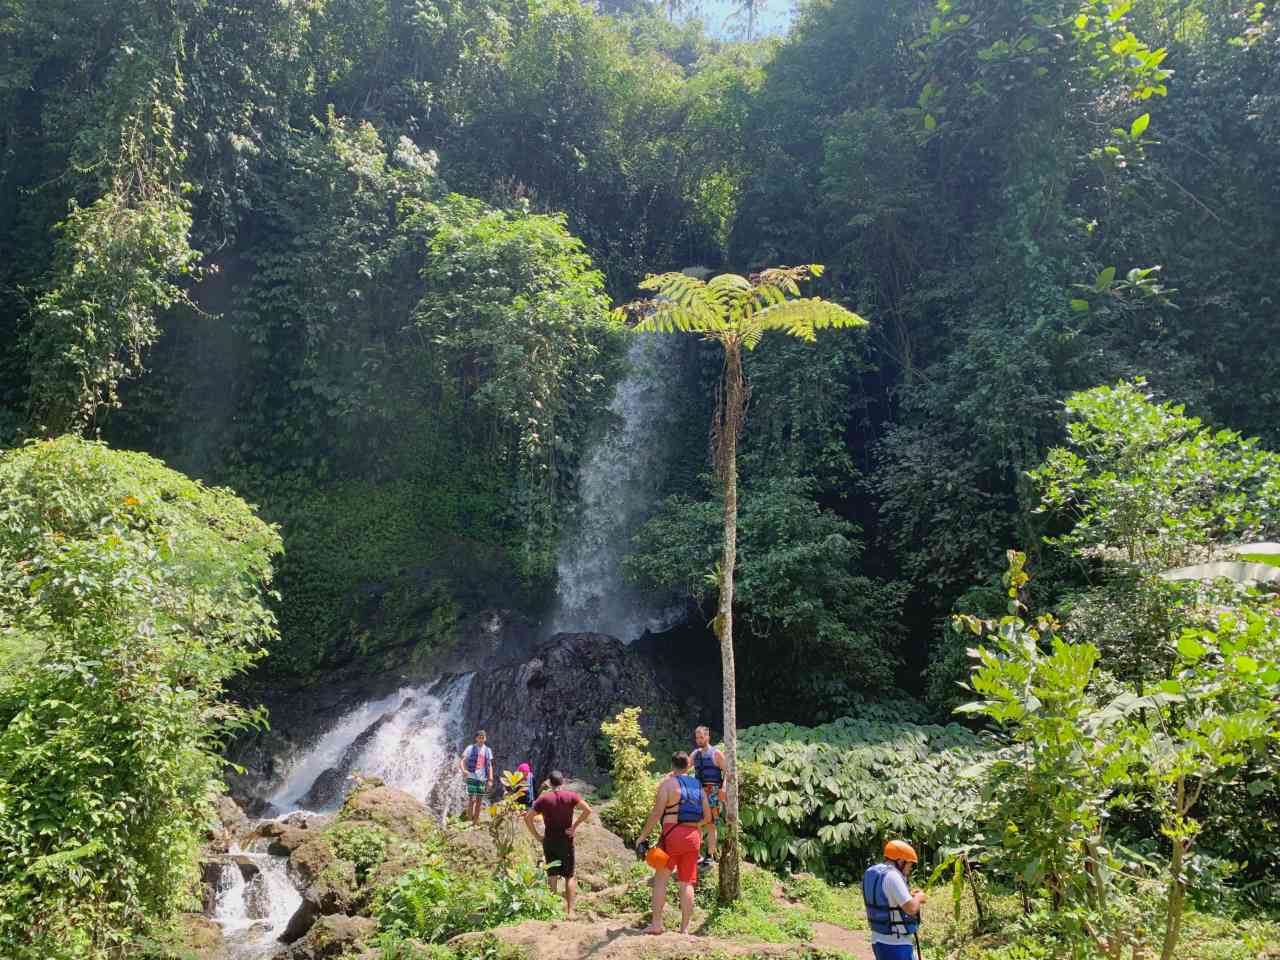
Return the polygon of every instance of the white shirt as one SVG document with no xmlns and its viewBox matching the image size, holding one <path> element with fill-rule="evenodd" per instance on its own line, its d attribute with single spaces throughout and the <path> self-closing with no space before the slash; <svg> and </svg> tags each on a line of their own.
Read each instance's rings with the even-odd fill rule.
<svg viewBox="0 0 1280 960">
<path fill-rule="evenodd" d="M 912 898 L 904 876 L 894 868 L 885 872 L 885 879 L 883 888 L 886 899 L 891 907 L 899 908 Z M 910 944 L 914 941 L 910 934 L 884 934 L 874 931 L 870 931 L 870 939 L 872 943 L 897 944 Z"/>
</svg>

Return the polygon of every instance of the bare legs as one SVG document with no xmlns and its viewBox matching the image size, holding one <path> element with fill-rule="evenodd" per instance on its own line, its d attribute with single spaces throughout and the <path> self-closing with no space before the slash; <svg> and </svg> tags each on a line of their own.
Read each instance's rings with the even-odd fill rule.
<svg viewBox="0 0 1280 960">
<path fill-rule="evenodd" d="M 564 896 L 566 904 L 566 919 L 570 920 L 574 919 L 574 913 L 576 898 L 576 877 L 565 878 L 565 885 Z M 548 875 L 548 887 L 552 893 L 558 893 L 558 883 L 561 878 L 556 875 Z"/>
<path fill-rule="evenodd" d="M 652 918 L 645 932 L 651 934 L 662 934 L 665 928 L 662 921 L 666 900 L 668 881 L 671 870 L 656 870 L 651 898 Z M 683 935 L 688 933 L 694 902 L 694 885 L 690 883 L 680 883 L 681 923 L 680 931 Z"/>
<path fill-rule="evenodd" d="M 680 883 L 681 917 L 680 933 L 688 935 L 694 902 L 694 885 L 690 883 Z"/>
<path fill-rule="evenodd" d="M 471 821 L 473 825 L 478 825 L 479 820 L 484 798 L 482 795 L 474 794 L 468 796 L 467 809 L 466 815 Z"/>
</svg>

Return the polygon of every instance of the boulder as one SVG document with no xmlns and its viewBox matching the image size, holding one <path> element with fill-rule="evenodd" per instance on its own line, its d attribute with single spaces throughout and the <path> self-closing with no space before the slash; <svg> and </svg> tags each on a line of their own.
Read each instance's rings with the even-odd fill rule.
<svg viewBox="0 0 1280 960">
<path fill-rule="evenodd" d="M 298 805 L 309 810 L 318 810 L 331 808 L 340 802 L 345 792 L 347 774 L 338 767 L 330 767 L 320 773 L 307 791 L 298 801 Z"/>
<path fill-rule="evenodd" d="M 347 912 L 355 906 L 358 888 L 354 865 L 336 857 L 324 836 L 314 836 L 295 849 L 289 859 L 289 874 L 305 901 L 310 900 L 320 914 L 328 915 Z"/>
<path fill-rule="evenodd" d="M 377 921 L 366 917 L 353 917 L 336 915 L 318 917 L 303 938 L 274 954 L 274 960 L 329 960 L 355 952 L 363 941 L 375 933 L 378 926 Z"/>
<path fill-rule="evenodd" d="M 243 836 L 250 829 L 250 821 L 248 816 L 230 796 L 220 794 L 215 802 L 215 808 L 220 823 L 227 832 L 236 837 Z"/>
<path fill-rule="evenodd" d="M 196 914 L 184 914 L 181 919 L 182 944 L 195 955 L 196 960 L 227 960 L 228 955 L 221 928 L 217 924 L 207 917 Z"/>
<path fill-rule="evenodd" d="M 250 830 L 250 821 L 241 808 L 227 795 L 220 795 L 213 799 L 215 817 L 208 825 L 205 837 L 207 851 L 213 853 L 226 853 L 236 841 Z"/>
<path fill-rule="evenodd" d="M 279 935 L 278 940 L 286 944 L 293 944 L 307 934 L 315 922 L 321 916 L 318 906 L 313 902 L 304 898 L 302 902 L 288 922 L 283 932 Z"/>
<path fill-rule="evenodd" d="M 250 882 L 260 874 L 260 867 L 250 856 L 243 854 L 232 854 L 227 857 L 224 862 L 228 864 L 233 865 L 239 869 L 243 878 L 246 883 Z"/>
<path fill-rule="evenodd" d="M 316 834 L 303 828 L 283 826 L 279 832 L 270 835 L 270 841 L 267 847 L 267 851 L 270 855 L 289 857 L 300 846 Z"/>
<path fill-rule="evenodd" d="M 401 790 L 383 785 L 381 780 L 371 778 L 349 795 L 340 813 L 340 819 L 344 821 L 368 821 L 379 825 L 397 838 L 412 840 L 419 839 L 430 824 L 432 817 L 430 810 L 423 803 Z"/>
</svg>

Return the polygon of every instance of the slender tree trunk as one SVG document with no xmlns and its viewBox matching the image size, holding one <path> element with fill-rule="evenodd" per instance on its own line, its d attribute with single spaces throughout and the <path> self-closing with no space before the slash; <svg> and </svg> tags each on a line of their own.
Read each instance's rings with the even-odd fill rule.
<svg viewBox="0 0 1280 960">
<path fill-rule="evenodd" d="M 745 398 L 739 345 L 727 342 L 726 351 L 718 457 L 723 483 L 724 499 L 723 548 L 717 622 L 722 658 L 723 690 L 723 724 L 726 766 L 729 774 L 724 785 L 724 822 L 719 839 L 719 898 L 724 904 L 736 900 L 740 894 L 740 870 L 736 709 L 736 681 L 732 624 L 736 554 L 737 488 L 736 447 Z"/>
<path fill-rule="evenodd" d="M 1183 875 L 1184 857 L 1191 840 L 1185 835 L 1185 815 L 1191 804 L 1186 804 L 1186 788 L 1185 777 L 1179 776 L 1176 785 L 1176 807 L 1178 829 L 1172 838 L 1172 849 L 1169 870 L 1170 875 L 1166 921 L 1166 927 L 1161 960 L 1172 960 L 1180 934 L 1186 887 Z"/>
</svg>

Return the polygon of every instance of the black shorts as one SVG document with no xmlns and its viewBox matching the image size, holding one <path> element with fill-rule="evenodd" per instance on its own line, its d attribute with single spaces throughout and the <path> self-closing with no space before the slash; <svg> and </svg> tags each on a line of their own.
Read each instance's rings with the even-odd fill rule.
<svg viewBox="0 0 1280 960">
<path fill-rule="evenodd" d="M 558 861 L 559 865 L 548 868 L 548 875 L 569 878 L 574 876 L 575 863 L 574 858 L 574 847 L 572 838 L 562 836 L 546 836 L 543 840 L 544 863 L 550 864 L 554 861 Z"/>
</svg>

